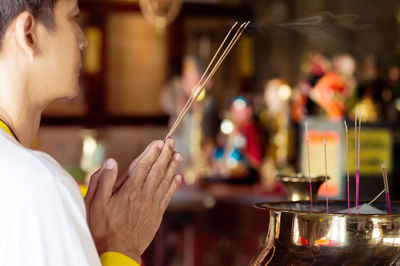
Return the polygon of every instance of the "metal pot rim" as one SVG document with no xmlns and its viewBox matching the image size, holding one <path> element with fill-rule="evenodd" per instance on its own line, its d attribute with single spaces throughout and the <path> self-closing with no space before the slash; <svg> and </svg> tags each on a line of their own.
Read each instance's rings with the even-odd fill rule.
<svg viewBox="0 0 400 266">
<path fill-rule="evenodd" d="M 264 202 L 253 204 L 253 207 L 260 209 L 269 210 L 281 213 L 283 212 L 286 213 L 298 214 L 309 215 L 310 213 L 309 211 L 293 210 L 287 209 L 283 209 L 276 206 L 276 205 L 293 204 L 297 203 L 298 204 L 309 204 L 309 201 L 280 201 L 278 202 Z M 384 214 L 358 214 L 354 213 L 346 214 L 348 213 L 328 212 L 330 213 L 322 212 L 313 212 L 312 214 L 320 216 L 327 216 L 325 217 L 334 216 L 340 216 L 365 218 L 367 217 L 378 218 L 387 217 L 396 218 L 400 218 L 400 213 Z M 341 203 L 347 206 L 347 201 L 339 200 L 330 200 L 329 204 Z M 313 205 L 324 205 L 327 203 L 324 201 L 313 201 Z M 390 204 L 399 204 L 400 206 L 400 201 L 394 201 Z M 378 201 L 374 202 L 383 204 L 386 201 Z M 358 203 L 368 203 L 368 201 L 361 201 Z"/>
<path fill-rule="evenodd" d="M 309 182 L 309 178 L 303 174 L 301 173 L 287 174 L 279 173 L 278 175 L 277 173 L 276 179 L 282 182 Z M 311 174 L 311 182 L 324 182 L 325 180 L 325 176 L 319 175 Z M 329 176 L 326 178 L 330 179 Z"/>
</svg>

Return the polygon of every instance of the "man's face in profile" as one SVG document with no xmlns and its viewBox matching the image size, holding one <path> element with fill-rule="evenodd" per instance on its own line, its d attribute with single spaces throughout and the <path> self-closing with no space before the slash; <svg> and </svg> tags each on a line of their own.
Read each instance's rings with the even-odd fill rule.
<svg viewBox="0 0 400 266">
<path fill-rule="evenodd" d="M 79 76 L 82 65 L 81 53 L 87 46 L 87 40 L 77 21 L 79 13 L 79 9 L 77 5 L 77 0 L 59 0 L 54 7 L 54 17 L 55 25 L 54 30 L 50 31 L 43 27 L 38 37 L 39 49 L 42 53 L 39 63 L 39 68 L 40 74 L 43 78 L 42 82 L 50 101 L 59 98 L 69 98 L 77 95 L 79 88 Z"/>
</svg>

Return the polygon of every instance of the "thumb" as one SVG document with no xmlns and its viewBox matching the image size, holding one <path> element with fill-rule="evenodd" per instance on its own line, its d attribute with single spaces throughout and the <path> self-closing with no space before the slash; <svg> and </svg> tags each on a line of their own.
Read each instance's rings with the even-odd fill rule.
<svg viewBox="0 0 400 266">
<path fill-rule="evenodd" d="M 87 211 L 88 210 L 89 210 L 90 205 L 95 194 L 98 186 L 99 180 L 100 175 L 102 171 L 102 168 L 101 168 L 95 172 L 90 178 L 90 180 L 88 190 L 84 199 Z"/>
<path fill-rule="evenodd" d="M 99 175 L 99 182 L 96 194 L 96 197 L 100 197 L 99 201 L 100 200 L 103 201 L 107 201 L 111 198 L 112 194 L 113 188 L 117 179 L 118 169 L 116 161 L 113 159 L 107 159 L 104 163 L 102 170 Z"/>
</svg>

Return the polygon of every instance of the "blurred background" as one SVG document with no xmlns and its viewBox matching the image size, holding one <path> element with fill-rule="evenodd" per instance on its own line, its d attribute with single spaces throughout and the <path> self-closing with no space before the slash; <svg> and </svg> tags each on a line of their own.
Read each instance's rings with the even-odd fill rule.
<svg viewBox="0 0 400 266">
<path fill-rule="evenodd" d="M 290 194 L 276 177 L 300 173 L 308 174 L 305 140 L 305 120 L 308 124 L 311 174 L 324 176 L 323 137 L 327 142 L 328 192 L 330 199 L 346 199 L 346 169 L 349 164 L 351 200 L 355 199 L 355 158 L 354 131 L 355 109 L 361 114 L 360 163 L 360 198 L 369 201 L 383 189 L 381 164 L 385 161 L 388 171 L 391 198 L 400 199 L 400 125 L 400 5 L 398 1 L 347 0 L 180 0 L 80 0 L 80 22 L 90 43 L 85 52 L 80 94 L 74 100 L 60 100 L 51 104 L 43 115 L 40 131 L 32 146 L 51 154 L 80 183 L 83 195 L 90 174 L 100 167 L 105 158 L 112 157 L 118 161 L 120 172 L 124 171 L 152 140 L 164 138 L 226 34 L 235 21 L 251 21 L 249 26 L 174 134 L 177 148 L 185 157 L 180 170 L 185 180 L 169 206 L 159 233 L 144 256 L 145 265 L 246 265 L 255 254 L 268 224 L 268 214 L 251 206 L 257 202 L 287 200 Z M 346 147 L 345 120 L 348 126 L 349 145 Z M 318 193 L 318 198 L 324 199 L 324 187 Z"/>
</svg>

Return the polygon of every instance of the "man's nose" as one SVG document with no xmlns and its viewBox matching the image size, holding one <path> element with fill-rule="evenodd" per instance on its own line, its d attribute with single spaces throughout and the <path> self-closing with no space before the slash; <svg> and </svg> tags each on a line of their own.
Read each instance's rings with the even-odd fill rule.
<svg viewBox="0 0 400 266">
<path fill-rule="evenodd" d="M 88 40 L 87 38 L 82 30 L 80 30 L 79 35 L 79 41 L 78 46 L 79 44 L 79 49 L 82 51 L 86 49 L 87 48 L 89 43 L 88 44 Z"/>
</svg>

